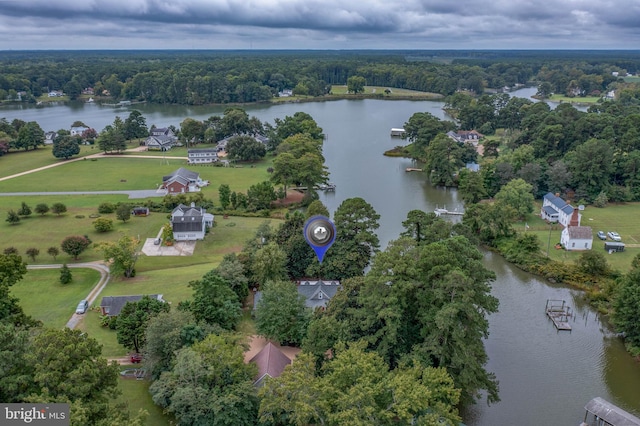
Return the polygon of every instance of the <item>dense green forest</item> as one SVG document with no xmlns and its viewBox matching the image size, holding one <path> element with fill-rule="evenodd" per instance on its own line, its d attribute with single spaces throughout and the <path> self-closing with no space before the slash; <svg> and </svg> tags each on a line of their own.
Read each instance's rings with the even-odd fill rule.
<svg viewBox="0 0 640 426">
<path fill-rule="evenodd" d="M 350 76 L 364 77 L 367 85 L 401 88 L 450 95 L 459 90 L 469 90 L 478 94 L 489 88 L 497 89 L 527 84 L 549 83 L 549 91 L 570 95 L 583 94 L 600 94 L 612 89 L 612 85 L 623 84 L 623 77 L 629 74 L 635 75 L 640 69 L 640 60 L 636 51 L 320 51 L 56 51 L 0 52 L 0 100 L 32 102 L 51 91 L 62 91 L 71 99 L 78 98 L 84 89 L 92 88 L 94 94 L 117 100 L 132 100 L 173 104 L 245 103 L 267 101 L 284 89 L 292 90 L 298 95 L 321 96 L 331 92 L 331 85 L 345 85 Z"/>
</svg>

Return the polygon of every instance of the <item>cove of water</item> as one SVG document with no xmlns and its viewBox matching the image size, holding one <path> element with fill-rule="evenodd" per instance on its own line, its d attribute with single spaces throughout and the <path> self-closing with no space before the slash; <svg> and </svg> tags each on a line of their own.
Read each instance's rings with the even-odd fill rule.
<svg viewBox="0 0 640 426">
<path fill-rule="evenodd" d="M 622 344 L 592 309 L 585 305 L 577 291 L 543 281 L 514 267 L 495 254 L 485 252 L 485 265 L 497 273 L 492 292 L 500 301 L 500 312 L 490 316 L 490 336 L 484 343 L 490 359 L 487 367 L 499 380 L 501 402 L 488 407 L 483 401 L 461 413 L 468 426 L 535 425 L 577 425 L 583 418 L 585 404 L 593 397 L 600 396 L 640 416 L 640 365 L 626 353 Z M 382 249 L 402 231 L 401 223 L 412 208 L 430 211 L 437 207 L 462 210 L 463 206 L 455 190 L 435 188 L 428 184 L 423 173 L 415 172 L 407 173 L 404 169 L 416 165 L 409 159 L 383 157 L 382 152 L 405 142 L 390 137 L 391 127 L 401 127 L 415 112 L 428 112 L 443 119 L 442 102 L 419 101 L 342 100 L 329 102 L 284 104 L 271 106 L 246 106 L 248 114 L 268 122 L 303 111 L 311 115 L 325 132 L 324 153 L 332 182 L 337 185 L 336 193 L 324 193 L 321 199 L 332 213 L 346 197 L 363 197 L 381 215 L 378 233 Z M 126 118 L 132 108 L 118 109 L 96 105 L 74 104 L 0 109 L 0 117 L 37 121 L 45 131 L 68 128 L 75 119 L 99 130 L 112 122 L 116 115 Z M 137 105 L 149 124 L 159 126 L 178 125 L 186 116 L 201 120 L 223 113 L 224 107 L 199 107 L 152 105 Z M 557 332 L 544 313 L 546 299 L 564 299 L 576 313 L 572 332 Z"/>
</svg>

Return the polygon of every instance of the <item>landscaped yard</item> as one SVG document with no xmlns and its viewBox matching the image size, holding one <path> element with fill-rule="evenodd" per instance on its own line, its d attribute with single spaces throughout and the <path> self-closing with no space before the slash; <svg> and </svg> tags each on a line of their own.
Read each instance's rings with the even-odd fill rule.
<svg viewBox="0 0 640 426">
<path fill-rule="evenodd" d="M 29 270 L 23 280 L 11 287 L 11 294 L 19 299 L 25 313 L 43 322 L 45 326 L 53 328 L 63 328 L 74 313 L 78 303 L 87 297 L 91 290 L 99 281 L 100 273 L 92 269 L 74 268 L 71 270 L 73 278 L 72 283 L 62 285 L 59 281 L 60 269 Z"/>
</svg>

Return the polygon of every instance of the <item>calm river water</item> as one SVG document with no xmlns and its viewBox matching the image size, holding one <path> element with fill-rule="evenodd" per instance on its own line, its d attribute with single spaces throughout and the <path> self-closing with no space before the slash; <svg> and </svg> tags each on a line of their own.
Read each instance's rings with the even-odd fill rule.
<svg viewBox="0 0 640 426">
<path fill-rule="evenodd" d="M 463 413 L 465 424 L 479 426 L 578 425 L 584 415 L 583 406 L 593 397 L 600 396 L 636 414 L 640 414 L 640 365 L 627 355 L 621 343 L 591 309 L 582 302 L 579 292 L 560 286 L 549 284 L 508 264 L 498 255 L 485 253 L 486 266 L 496 272 L 498 278 L 493 284 L 493 293 L 500 301 L 500 312 L 490 317 L 490 337 L 484 342 L 490 358 L 487 368 L 500 380 L 500 403 L 487 406 L 483 400 Z M 382 152 L 404 142 L 390 137 L 391 127 L 401 127 L 416 112 L 428 112 L 445 119 L 441 102 L 413 101 L 341 100 L 331 102 L 288 104 L 269 106 L 250 106 L 245 109 L 249 114 L 269 122 L 302 111 L 309 113 L 324 130 L 327 137 L 323 148 L 332 181 L 338 186 L 336 192 L 323 194 L 322 200 L 332 212 L 344 199 L 357 196 L 366 199 L 381 216 L 379 233 L 382 249 L 402 231 L 401 223 L 410 209 L 431 211 L 438 206 L 462 210 L 463 206 L 455 191 L 430 187 L 422 173 L 406 173 L 405 168 L 415 165 L 409 160 L 383 157 Z M 45 131 L 69 127 L 73 121 L 80 120 L 100 131 L 118 115 L 125 119 L 131 109 L 116 109 L 94 105 L 77 104 L 5 109 L 0 109 L 0 117 L 38 122 Z M 204 119 L 223 112 L 224 107 L 199 107 L 138 105 L 149 125 L 163 126 L 178 125 L 186 117 Z M 576 313 L 572 332 L 558 333 L 544 315 L 546 299 L 565 299 Z"/>
</svg>

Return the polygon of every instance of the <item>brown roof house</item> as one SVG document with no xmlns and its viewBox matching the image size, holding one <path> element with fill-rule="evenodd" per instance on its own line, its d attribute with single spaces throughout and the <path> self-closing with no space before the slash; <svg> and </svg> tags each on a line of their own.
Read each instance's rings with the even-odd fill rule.
<svg viewBox="0 0 640 426">
<path fill-rule="evenodd" d="M 118 315 L 127 302 L 137 302 L 142 299 L 145 295 L 132 295 L 130 296 L 107 296 L 103 297 L 100 306 L 101 314 L 112 317 Z M 151 299 L 155 299 L 164 302 L 161 294 L 154 294 L 148 295 Z"/>
<path fill-rule="evenodd" d="M 587 226 L 580 226 L 580 217 L 578 209 L 574 209 L 569 223 L 563 230 L 561 234 L 561 245 L 568 251 L 587 250 L 591 250 L 593 242 L 592 228 Z"/>
<path fill-rule="evenodd" d="M 286 367 L 292 363 L 292 360 L 280 350 L 281 349 L 271 342 L 268 342 L 265 347 L 248 361 L 253 362 L 258 366 L 258 374 L 254 382 L 254 386 L 260 387 L 264 384 L 264 380 L 268 377 L 275 378 L 280 376 Z"/>
</svg>

